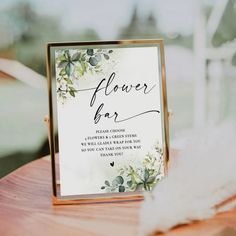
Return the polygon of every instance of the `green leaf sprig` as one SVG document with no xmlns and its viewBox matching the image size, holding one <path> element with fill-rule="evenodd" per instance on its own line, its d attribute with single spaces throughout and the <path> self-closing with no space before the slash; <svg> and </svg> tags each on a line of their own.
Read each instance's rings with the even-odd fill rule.
<svg viewBox="0 0 236 236">
<path fill-rule="evenodd" d="M 109 192 L 118 192 L 135 191 L 148 190 L 148 191 L 152 190 L 155 185 L 162 179 L 163 175 L 163 157 L 162 159 L 163 153 L 162 148 L 157 144 L 154 150 L 158 153 L 159 158 L 152 154 L 148 153 L 142 162 L 141 166 L 136 167 L 129 165 L 130 166 L 125 166 L 119 169 L 118 174 L 110 183 L 107 179 L 101 189 L 106 191 Z"/>
<path fill-rule="evenodd" d="M 63 103 L 68 97 L 74 97 L 78 91 L 76 84 L 76 80 L 83 78 L 85 74 L 89 72 L 93 74 L 102 72 L 103 65 L 106 61 L 110 60 L 110 56 L 113 50 L 103 49 L 83 49 L 74 50 L 70 49 L 62 50 L 58 51 L 56 59 L 56 66 L 58 71 L 57 78 L 57 91 L 58 97 L 62 99 Z"/>
</svg>

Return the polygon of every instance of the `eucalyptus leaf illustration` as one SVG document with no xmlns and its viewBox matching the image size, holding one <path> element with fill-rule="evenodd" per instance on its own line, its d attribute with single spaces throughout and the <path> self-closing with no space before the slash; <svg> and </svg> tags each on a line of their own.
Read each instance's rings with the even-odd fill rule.
<svg viewBox="0 0 236 236">
<path fill-rule="evenodd" d="M 125 187 L 121 185 L 120 187 L 119 185 L 119 192 L 125 192 Z"/>
<path fill-rule="evenodd" d="M 98 63 L 98 59 L 97 61 L 96 57 L 91 57 L 89 58 L 89 62 L 92 66 L 96 66 Z"/>
<path fill-rule="evenodd" d="M 130 187 L 132 186 L 132 181 L 130 180 L 128 181 L 127 182 L 127 186 Z"/>
<path fill-rule="evenodd" d="M 106 54 L 103 54 L 105 59 L 108 60 L 109 60 L 110 57 Z"/>
<path fill-rule="evenodd" d="M 69 78 L 72 73 L 73 67 L 71 63 L 70 62 L 66 65 L 65 70 L 67 75 Z"/>
<path fill-rule="evenodd" d="M 87 53 L 90 57 L 91 56 L 94 54 L 94 50 L 92 49 L 87 49 Z"/>
<path fill-rule="evenodd" d="M 67 66 L 68 62 L 69 61 L 64 60 L 60 61 L 60 63 L 58 64 L 58 68 L 65 68 Z"/>
<path fill-rule="evenodd" d="M 122 176 L 118 176 L 112 181 L 112 185 L 116 186 L 117 184 L 117 186 L 123 184 L 124 182 L 124 180 Z"/>
<path fill-rule="evenodd" d="M 101 54 L 96 54 L 95 57 L 98 62 L 100 62 L 102 59 Z"/>
<path fill-rule="evenodd" d="M 81 53 L 80 52 L 76 52 L 75 55 L 74 53 L 71 59 L 73 62 L 78 61 L 80 58 Z"/>
<path fill-rule="evenodd" d="M 75 97 L 78 92 L 77 83 L 75 82 L 83 78 L 87 73 L 96 74 L 102 72 L 105 62 L 111 58 L 106 54 L 108 53 L 110 54 L 114 52 L 110 48 L 110 50 L 98 48 L 99 49 L 72 49 L 58 50 L 56 55 L 57 87 L 57 94 L 62 103 L 63 104 L 68 98 Z"/>
<path fill-rule="evenodd" d="M 163 152 L 161 147 L 158 142 L 155 147 L 155 154 L 147 153 L 142 162 L 139 166 L 132 166 L 130 165 L 121 167 L 118 171 L 118 175 L 110 181 L 106 180 L 105 185 L 102 189 L 108 192 L 116 192 L 137 191 L 146 190 L 150 191 L 162 178 L 164 174 L 163 165 Z"/>
</svg>

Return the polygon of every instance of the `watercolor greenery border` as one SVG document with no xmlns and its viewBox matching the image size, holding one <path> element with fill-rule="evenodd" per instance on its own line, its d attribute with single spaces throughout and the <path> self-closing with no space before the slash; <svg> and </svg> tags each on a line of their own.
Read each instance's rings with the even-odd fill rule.
<svg viewBox="0 0 236 236">
<path fill-rule="evenodd" d="M 111 59 L 111 56 L 114 50 L 110 49 L 103 49 L 99 48 L 97 49 L 65 49 L 56 51 L 56 72 L 57 92 L 58 98 L 63 104 L 68 98 L 75 97 L 78 90 L 78 81 L 83 78 L 85 78 L 85 75 L 89 73 L 94 74 L 102 73 L 104 64 Z"/>
<path fill-rule="evenodd" d="M 158 142 L 155 148 L 155 154 L 151 153 L 148 153 L 140 164 L 139 166 L 126 165 L 118 169 L 118 175 L 111 180 L 105 180 L 103 185 L 101 186 L 101 190 L 108 192 L 122 192 L 141 191 L 145 190 L 148 191 L 152 190 L 155 185 L 164 177 L 163 151 Z"/>
</svg>

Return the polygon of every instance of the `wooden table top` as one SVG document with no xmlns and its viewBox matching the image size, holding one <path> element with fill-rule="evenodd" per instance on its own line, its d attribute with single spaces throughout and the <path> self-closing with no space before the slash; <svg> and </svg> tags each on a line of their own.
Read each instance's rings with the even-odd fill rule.
<svg viewBox="0 0 236 236">
<path fill-rule="evenodd" d="M 141 202 L 79 205 L 53 206 L 51 202 L 51 181 L 50 162 L 48 158 L 44 158 L 32 162 L 18 169 L 9 175 L 0 180 L 0 235 L 3 236 L 52 236 L 65 236 L 84 235 L 103 236 L 110 235 L 114 236 L 119 235 L 127 236 L 138 235 L 139 215 L 139 209 Z M 231 236 L 236 235 L 236 209 L 232 211 L 218 215 L 212 219 L 177 228 L 172 230 L 165 234 L 169 236 L 183 236 L 187 235 L 196 236 L 202 235 Z"/>
</svg>

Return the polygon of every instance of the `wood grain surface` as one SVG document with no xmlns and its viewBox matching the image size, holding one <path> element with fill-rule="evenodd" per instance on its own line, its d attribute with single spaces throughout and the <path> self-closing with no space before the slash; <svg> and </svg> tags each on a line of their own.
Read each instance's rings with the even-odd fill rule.
<svg viewBox="0 0 236 236">
<path fill-rule="evenodd" d="M 0 236 L 63 236 L 92 235 L 96 236 L 117 235 L 127 236 L 138 235 L 139 219 L 139 209 L 141 202 L 118 203 L 102 204 L 55 206 L 51 205 L 51 181 L 50 162 L 48 158 L 44 158 L 32 162 L 20 168 L 4 178 L 0 180 Z M 236 236 L 236 209 L 232 211 L 218 215 L 212 219 L 176 228 L 164 234 L 170 236 L 197 236 L 201 235 L 212 236 Z"/>
</svg>

